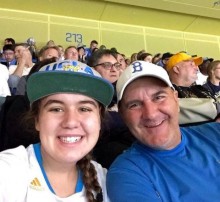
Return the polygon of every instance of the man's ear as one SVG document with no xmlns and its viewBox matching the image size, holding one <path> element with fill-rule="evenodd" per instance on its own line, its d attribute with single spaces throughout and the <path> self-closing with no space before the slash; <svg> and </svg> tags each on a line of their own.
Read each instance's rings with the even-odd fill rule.
<svg viewBox="0 0 220 202">
<path fill-rule="evenodd" d="M 174 92 L 174 99 L 178 102 L 179 102 L 178 93 L 178 91 L 176 89 Z"/>
<path fill-rule="evenodd" d="M 123 112 L 122 108 L 121 101 L 119 101 L 118 106 L 118 112 L 123 119 L 123 113 L 121 112 Z"/>
<path fill-rule="evenodd" d="M 176 89 L 174 92 L 174 99 L 178 105 L 178 111 L 180 112 L 179 100 L 178 95 L 178 91 Z"/>
<path fill-rule="evenodd" d="M 177 66 L 175 66 L 174 65 L 173 70 L 176 74 L 179 74 L 179 68 L 181 67 Z"/>
</svg>

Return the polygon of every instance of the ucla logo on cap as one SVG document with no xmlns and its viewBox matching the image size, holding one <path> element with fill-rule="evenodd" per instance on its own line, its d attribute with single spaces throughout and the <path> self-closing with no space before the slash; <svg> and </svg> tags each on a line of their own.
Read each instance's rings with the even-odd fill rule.
<svg viewBox="0 0 220 202">
<path fill-rule="evenodd" d="M 63 60 L 65 61 L 61 61 L 49 64 L 40 69 L 40 71 L 69 71 L 85 73 L 89 74 L 94 75 L 92 68 L 83 63 L 77 61 L 67 60 Z"/>
<path fill-rule="evenodd" d="M 137 62 L 139 61 L 132 63 L 133 72 L 131 73 L 141 72 L 143 69 L 141 62 Z"/>
</svg>

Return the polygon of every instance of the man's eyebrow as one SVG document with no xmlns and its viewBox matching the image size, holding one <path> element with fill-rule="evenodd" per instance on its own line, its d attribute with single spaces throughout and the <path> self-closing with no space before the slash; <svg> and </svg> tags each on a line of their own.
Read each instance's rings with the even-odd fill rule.
<svg viewBox="0 0 220 202">
<path fill-rule="evenodd" d="M 161 94 L 165 94 L 163 93 L 167 94 L 168 93 L 165 89 L 161 89 L 152 95 L 156 96 Z M 168 86 L 167 85 L 167 87 L 168 87 Z"/>
<path fill-rule="evenodd" d="M 164 94 L 168 94 L 168 92 L 164 89 L 160 89 L 160 90 L 152 94 L 152 97 L 159 96 L 157 95 Z M 130 105 L 134 103 L 139 103 L 142 101 L 138 99 L 132 99 L 126 102 L 123 103 L 127 106 Z"/>
<path fill-rule="evenodd" d="M 124 104 L 126 107 L 135 103 L 139 103 L 142 102 L 138 99 L 134 99 L 130 100 L 126 102 L 124 102 Z"/>
</svg>

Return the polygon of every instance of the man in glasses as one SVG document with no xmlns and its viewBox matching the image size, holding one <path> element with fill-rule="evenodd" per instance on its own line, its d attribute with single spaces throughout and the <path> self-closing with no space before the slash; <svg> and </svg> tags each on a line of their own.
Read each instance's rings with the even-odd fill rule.
<svg viewBox="0 0 220 202">
<path fill-rule="evenodd" d="M 116 91 L 115 87 L 121 71 L 121 64 L 117 60 L 117 54 L 111 50 L 107 49 L 99 49 L 98 51 L 94 52 L 88 62 L 88 65 L 92 67 L 101 74 L 101 76 L 111 82 L 114 87 L 115 91 L 112 101 L 108 107 L 109 114 L 109 118 L 108 123 L 104 126 L 102 136 L 96 146 L 94 151 L 94 155 L 96 159 L 103 167 L 108 168 L 115 158 L 130 146 L 134 140 L 133 136 L 131 134 L 119 115 L 117 111 L 118 110 L 117 105 L 117 100 Z M 97 91 L 99 88 L 97 85 Z"/>
<path fill-rule="evenodd" d="M 117 60 L 117 55 L 113 51 L 106 49 L 104 50 L 99 50 L 93 53 L 89 61 L 88 60 L 88 65 L 89 65 L 95 68 L 95 70 L 99 72 L 103 78 L 107 79 L 110 82 L 114 85 L 114 83 L 118 80 L 120 73 L 120 69 L 121 65 Z"/>
</svg>

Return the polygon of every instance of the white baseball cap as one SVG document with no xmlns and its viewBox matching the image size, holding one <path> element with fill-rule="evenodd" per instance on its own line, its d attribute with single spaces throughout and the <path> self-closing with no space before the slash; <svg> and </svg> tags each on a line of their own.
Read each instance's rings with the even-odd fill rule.
<svg viewBox="0 0 220 202">
<path fill-rule="evenodd" d="M 117 82 L 116 88 L 117 92 L 117 100 L 118 102 L 121 100 L 125 89 L 131 82 L 140 77 L 149 76 L 157 78 L 161 80 L 174 90 L 175 90 L 170 80 L 166 70 L 164 68 L 149 62 L 143 61 L 135 61 L 124 70 L 120 76 Z"/>
</svg>

